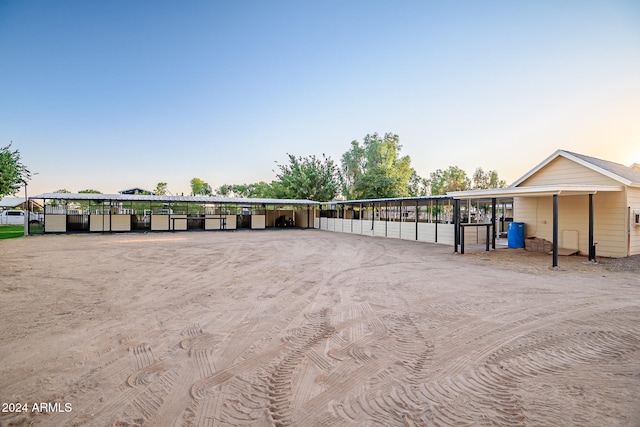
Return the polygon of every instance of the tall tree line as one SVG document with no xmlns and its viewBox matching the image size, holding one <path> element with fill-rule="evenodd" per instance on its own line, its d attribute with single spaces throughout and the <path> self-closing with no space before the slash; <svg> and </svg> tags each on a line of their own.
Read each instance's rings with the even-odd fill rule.
<svg viewBox="0 0 640 427">
<path fill-rule="evenodd" d="M 428 178 L 419 176 L 411 165 L 411 156 L 401 154 L 402 147 L 398 135 L 391 133 L 381 135 L 374 133 L 365 135 L 362 142 L 355 140 L 351 142 L 349 150 L 343 154 L 339 165 L 323 154 L 321 159 L 314 156 L 298 157 L 288 154 L 289 163 L 277 165 L 278 170 L 276 179 L 270 183 L 262 182 L 251 184 L 224 184 L 216 190 L 216 194 L 231 197 L 248 197 L 306 199 L 318 201 L 329 201 L 340 195 L 349 200 L 414 196 L 443 195 L 450 191 L 458 191 L 472 189 L 501 188 L 506 186 L 505 181 L 499 179 L 497 171 L 485 171 L 479 166 L 470 178 L 465 171 L 456 166 L 449 166 L 446 170 L 439 169 L 431 173 Z"/>
</svg>

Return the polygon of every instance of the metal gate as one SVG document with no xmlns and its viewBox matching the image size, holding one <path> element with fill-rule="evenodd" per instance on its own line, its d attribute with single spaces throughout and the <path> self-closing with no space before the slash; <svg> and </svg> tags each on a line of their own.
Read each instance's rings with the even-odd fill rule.
<svg viewBox="0 0 640 427">
<path fill-rule="evenodd" d="M 66 228 L 68 232 L 89 232 L 89 215 L 85 214 L 66 214 Z"/>
<path fill-rule="evenodd" d="M 135 215 L 131 215 L 131 231 L 146 231 L 151 230 L 151 219 L 150 215 L 137 215 L 133 214 Z"/>
<path fill-rule="evenodd" d="M 205 228 L 205 220 L 204 216 L 200 215 L 188 215 L 187 220 L 187 230 L 204 230 Z"/>
</svg>

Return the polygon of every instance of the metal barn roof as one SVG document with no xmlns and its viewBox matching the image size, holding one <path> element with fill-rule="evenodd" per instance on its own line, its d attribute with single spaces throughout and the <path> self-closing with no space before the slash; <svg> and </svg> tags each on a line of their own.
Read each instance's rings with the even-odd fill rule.
<svg viewBox="0 0 640 427">
<path fill-rule="evenodd" d="M 70 200 L 79 201 L 83 200 L 98 201 L 134 201 L 167 202 L 172 203 L 183 202 L 213 204 L 241 204 L 254 205 L 258 204 L 271 205 L 319 205 L 320 202 L 302 199 L 282 199 L 260 198 L 231 198 L 208 196 L 166 196 L 144 195 L 120 194 L 69 193 L 45 193 L 30 197 L 30 199 L 63 200 Z"/>
</svg>

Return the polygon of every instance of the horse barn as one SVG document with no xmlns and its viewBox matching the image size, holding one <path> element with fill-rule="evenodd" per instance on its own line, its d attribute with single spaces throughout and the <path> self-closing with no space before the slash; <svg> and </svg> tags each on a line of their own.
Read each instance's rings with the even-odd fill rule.
<svg viewBox="0 0 640 427">
<path fill-rule="evenodd" d="M 92 232 L 166 231 L 259 229 L 284 227 L 312 228 L 314 209 L 319 203 L 307 200 L 265 199 L 239 199 L 199 196 L 163 196 L 132 194 L 46 193 L 29 198 L 29 200 L 42 200 L 44 211 L 44 233 Z"/>
<path fill-rule="evenodd" d="M 324 230 L 418 241 L 445 244 L 453 246 L 455 230 L 454 221 L 454 207 L 453 198 L 446 196 L 425 196 L 425 197 L 391 198 L 339 201 L 334 201 L 322 204 L 319 212 L 320 216 L 316 219 L 314 227 Z"/>
<path fill-rule="evenodd" d="M 197 196 L 162 196 L 131 194 L 89 194 L 47 193 L 29 198 L 43 201 L 44 211 L 44 233 L 264 229 L 283 227 L 313 228 L 330 231 L 435 243 L 453 246 L 453 252 L 464 253 L 465 244 L 482 244 L 489 250 L 501 246 L 551 253 L 553 257 L 552 266 L 558 266 L 558 255 L 583 254 L 594 260 L 599 256 L 618 258 L 640 254 L 640 164 L 627 166 L 563 150 L 558 150 L 507 188 L 450 192 L 445 196 L 434 196 L 317 202 L 305 200 L 259 199 L 237 199 Z"/>
<path fill-rule="evenodd" d="M 314 226 L 324 230 L 447 244 L 453 246 L 453 251 L 463 253 L 465 244 L 485 245 L 486 251 L 497 246 L 519 248 L 552 254 L 552 267 L 558 266 L 558 255 L 582 254 L 593 260 L 598 256 L 617 258 L 640 254 L 640 164 L 628 166 L 562 150 L 558 150 L 507 188 L 450 192 L 445 196 L 348 201 L 338 201 L 323 204 Z M 514 245 L 509 235 L 511 225 L 520 225 L 521 238 Z"/>
</svg>

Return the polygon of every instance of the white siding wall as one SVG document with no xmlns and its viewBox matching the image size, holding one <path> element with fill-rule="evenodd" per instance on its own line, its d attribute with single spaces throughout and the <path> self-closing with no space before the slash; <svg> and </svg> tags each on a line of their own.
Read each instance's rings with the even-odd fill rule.
<svg viewBox="0 0 640 427">
<path fill-rule="evenodd" d="M 399 238 L 400 236 L 400 232 L 401 224 L 400 222 L 388 221 L 387 224 L 387 237 L 392 238 Z"/>
<path fill-rule="evenodd" d="M 108 231 L 110 227 L 110 215 L 90 215 L 89 220 L 90 222 L 89 226 L 91 232 L 97 232 Z"/>
<path fill-rule="evenodd" d="M 316 218 L 316 226 L 322 230 L 366 235 L 380 237 L 385 237 L 385 230 L 388 238 L 399 238 L 407 240 L 415 240 L 415 223 L 413 222 L 374 221 L 374 230 L 371 229 L 371 220 L 361 220 L 326 218 Z M 438 234 L 437 243 L 453 246 L 454 236 L 454 224 L 438 224 L 437 230 Z M 436 225 L 432 223 L 418 223 L 418 241 L 435 243 L 435 237 Z M 476 240 L 475 233 L 473 237 L 469 237 L 468 243 L 473 244 Z M 484 233 L 480 239 L 480 243 L 484 243 Z"/>
<path fill-rule="evenodd" d="M 169 216 L 167 215 L 155 215 L 155 214 L 151 216 L 151 230 L 154 231 L 162 231 L 169 230 Z"/>
<path fill-rule="evenodd" d="M 111 215 L 111 231 L 131 231 L 131 215 L 121 215 Z M 186 226 L 186 221 L 181 221 L 184 222 Z"/>
<path fill-rule="evenodd" d="M 171 215 L 170 225 L 170 229 L 175 230 L 184 231 L 182 230 L 187 230 L 187 219 L 186 221 L 187 215 L 185 214 L 179 214 L 175 215 Z"/>
<path fill-rule="evenodd" d="M 264 215 L 251 215 L 251 229 L 265 229 L 266 225 L 266 216 Z"/>
<path fill-rule="evenodd" d="M 435 235 L 436 223 L 422 223 L 422 222 L 418 224 L 418 239 L 419 241 L 435 243 Z M 439 228 L 443 224 L 438 224 Z"/>
<path fill-rule="evenodd" d="M 385 237 L 386 233 L 386 230 L 385 225 L 386 221 L 375 221 L 374 224 L 373 236 L 378 236 Z"/>
<path fill-rule="evenodd" d="M 624 192 L 603 192 L 594 195 L 594 240 L 597 244 L 597 256 L 616 257 L 622 257 L 626 255 Z M 588 195 L 580 196 L 559 196 L 558 207 L 558 247 L 573 247 L 577 235 L 578 250 L 584 255 L 588 255 Z M 522 197 L 514 198 L 514 221 L 525 223 L 525 237 L 537 237 L 553 241 L 553 200 L 552 196 L 536 198 L 528 198 Z"/>
<path fill-rule="evenodd" d="M 463 227 L 465 235 L 464 236 L 465 241 L 465 245 L 484 244 L 486 243 L 486 227 L 482 226 L 476 227 L 478 226 L 471 226 L 467 227 Z"/>
<path fill-rule="evenodd" d="M 640 225 L 635 225 L 634 222 L 635 218 L 633 216 L 634 213 L 640 213 L 640 189 L 627 187 L 627 196 L 628 210 L 630 218 L 628 218 L 629 224 L 629 255 L 635 255 L 640 254 Z"/>
<path fill-rule="evenodd" d="M 518 186 L 519 187 L 536 185 L 559 184 L 574 184 L 587 185 L 591 184 L 598 185 L 620 185 L 620 183 L 599 173 L 563 157 L 558 157 L 541 169 Z"/>
<path fill-rule="evenodd" d="M 454 224 L 438 224 L 438 241 L 437 243 L 449 245 L 454 246 L 454 228 L 455 230 Z"/>
<path fill-rule="evenodd" d="M 401 237 L 402 239 L 411 240 L 416 240 L 416 223 L 414 222 L 404 222 L 402 223 L 401 232 Z"/>
<path fill-rule="evenodd" d="M 45 232 L 66 232 L 66 215 L 52 214 L 47 214 L 45 217 Z"/>
<path fill-rule="evenodd" d="M 210 215 L 206 215 L 208 216 L 205 216 L 205 230 L 218 230 L 222 229 L 221 226 L 222 221 L 219 218 L 219 216 Z"/>
<path fill-rule="evenodd" d="M 372 220 L 370 219 L 364 219 L 362 223 L 362 227 L 361 234 L 369 236 L 373 236 L 374 235 L 372 227 Z"/>
</svg>

